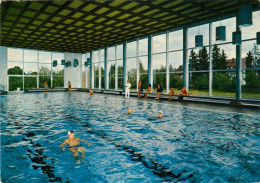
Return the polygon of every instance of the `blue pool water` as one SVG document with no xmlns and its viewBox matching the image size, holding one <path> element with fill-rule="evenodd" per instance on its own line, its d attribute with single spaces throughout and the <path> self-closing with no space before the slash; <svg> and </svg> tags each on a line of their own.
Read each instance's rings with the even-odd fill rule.
<svg viewBox="0 0 260 183">
<path fill-rule="evenodd" d="M 87 182 L 256 182 L 260 182 L 259 155 L 259 114 L 248 114 L 233 112 L 226 112 L 174 105 L 165 104 L 149 100 L 125 99 L 121 96 L 99 95 L 90 96 L 86 93 L 69 93 L 49 93 L 45 96 L 43 93 L 0 96 L 1 106 L 1 179 L 3 183 L 15 183 L 28 182 L 32 183 L 49 182 L 68 182 L 72 183 Z M 68 148 L 63 152 L 59 146 L 67 137 L 67 130 L 75 130 L 75 136 L 87 140 L 92 146 L 81 143 L 88 151 L 84 162 L 77 164 Z M 164 118 L 153 120 L 149 118 L 156 117 L 159 110 L 164 112 Z M 128 107 L 132 109 L 133 115 L 126 115 Z"/>
</svg>

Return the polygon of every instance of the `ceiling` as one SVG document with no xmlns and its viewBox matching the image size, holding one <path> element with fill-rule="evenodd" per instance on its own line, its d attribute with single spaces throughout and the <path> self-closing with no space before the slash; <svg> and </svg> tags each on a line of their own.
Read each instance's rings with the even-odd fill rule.
<svg viewBox="0 0 260 183">
<path fill-rule="evenodd" d="M 57 0 L 51 1 L 1 1 L 1 24 L 0 45 L 5 46 L 45 50 L 53 51 L 81 53 L 122 42 L 123 41 L 131 40 L 153 34 L 182 27 L 186 25 L 192 24 L 236 13 L 239 7 L 245 3 L 250 4 L 255 8 L 259 8 L 260 4 L 258 0 L 183 0 L 101 0 L 92 0 L 86 1 L 75 0 L 73 1 Z"/>
</svg>

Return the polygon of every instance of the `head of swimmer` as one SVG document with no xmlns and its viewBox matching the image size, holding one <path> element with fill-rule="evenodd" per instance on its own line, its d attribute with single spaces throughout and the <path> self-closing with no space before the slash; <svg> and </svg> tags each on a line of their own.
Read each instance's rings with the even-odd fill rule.
<svg viewBox="0 0 260 183">
<path fill-rule="evenodd" d="M 159 111 L 158 114 L 158 118 L 162 118 L 163 116 L 162 115 L 162 111 Z"/>
<path fill-rule="evenodd" d="M 74 131 L 70 130 L 69 132 L 68 130 L 68 137 L 70 138 L 74 138 Z"/>
<path fill-rule="evenodd" d="M 132 111 L 129 107 L 128 112 L 128 114 L 132 114 Z"/>
</svg>

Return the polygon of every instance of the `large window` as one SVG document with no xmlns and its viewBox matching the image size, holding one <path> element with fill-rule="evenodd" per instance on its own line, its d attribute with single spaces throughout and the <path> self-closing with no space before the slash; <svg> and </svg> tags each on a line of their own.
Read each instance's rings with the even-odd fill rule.
<svg viewBox="0 0 260 183">
<path fill-rule="evenodd" d="M 232 38 L 231 33 L 235 31 L 236 29 L 236 18 L 230 18 L 225 20 L 217 21 L 212 23 L 212 44 L 213 42 L 212 49 L 212 96 L 223 97 L 235 97 L 236 81 L 236 75 L 235 71 L 236 67 L 236 48 L 232 43 Z M 219 26 L 225 26 L 226 28 L 226 39 L 227 40 L 223 41 L 216 40 L 216 28 Z"/>
<path fill-rule="evenodd" d="M 192 95 L 209 95 L 209 60 L 208 47 L 204 47 L 201 49 L 194 49 L 190 50 L 189 55 L 189 93 Z"/>
<path fill-rule="evenodd" d="M 116 46 L 116 77 L 115 81 L 116 83 L 115 85 L 116 89 L 121 90 L 123 89 L 123 58 L 122 60 L 123 56 L 123 45 L 121 44 Z"/>
<path fill-rule="evenodd" d="M 115 57 L 116 53 L 115 55 L 116 48 L 114 45 L 113 47 L 109 47 L 107 53 L 108 54 L 107 61 L 108 78 L 108 87 L 109 89 L 113 89 L 113 90 L 117 87 L 115 86 L 116 84 L 116 59 Z"/>
<path fill-rule="evenodd" d="M 63 87 L 64 75 L 64 67 L 60 63 L 63 58 L 64 60 L 64 53 L 53 53 L 45 51 L 41 51 L 25 49 L 12 48 L 8 48 L 8 77 L 9 77 L 8 81 L 9 91 L 13 91 L 27 89 L 39 88 L 43 88 L 44 81 L 47 81 L 49 87 L 53 86 L 54 87 Z M 58 60 L 58 67 L 52 67 L 52 60 Z"/>
<path fill-rule="evenodd" d="M 148 87 L 148 38 L 143 38 L 145 39 L 140 39 L 138 42 L 138 57 L 137 61 L 139 73 L 139 80 L 141 80 L 144 91 L 145 92 Z"/>
<path fill-rule="evenodd" d="M 55 52 L 57 53 L 52 53 L 52 60 L 57 60 L 58 64 L 56 67 L 52 67 L 53 83 L 53 87 L 64 87 L 64 67 L 65 66 L 61 65 L 61 60 L 65 59 L 64 58 L 64 54 L 63 53 L 59 53 Z"/>
<path fill-rule="evenodd" d="M 136 91 L 137 89 L 137 41 L 135 41 L 127 43 L 126 50 L 126 57 L 127 55 L 126 62 L 126 75 L 127 81 L 128 79 L 131 84 L 131 89 L 132 91 Z"/>
<path fill-rule="evenodd" d="M 166 87 L 166 34 L 160 34 L 162 35 L 157 35 L 152 37 L 152 67 L 153 81 L 152 85 L 153 89 L 153 91 L 156 91 L 157 89 L 158 84 L 159 84 L 163 87 L 164 91 L 162 92 L 166 93 L 167 92 Z"/>
<path fill-rule="evenodd" d="M 177 30 L 179 31 L 170 32 L 169 35 L 169 80 L 169 88 L 174 88 L 175 93 L 181 93 L 181 89 L 183 85 L 183 30 Z"/>
</svg>

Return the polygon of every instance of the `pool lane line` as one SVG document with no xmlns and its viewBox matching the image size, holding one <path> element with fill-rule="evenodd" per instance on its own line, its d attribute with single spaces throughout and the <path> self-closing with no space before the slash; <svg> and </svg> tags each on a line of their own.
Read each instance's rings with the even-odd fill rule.
<svg viewBox="0 0 260 183">
<path fill-rule="evenodd" d="M 60 177 L 56 177 L 53 172 L 55 167 L 48 165 L 48 163 L 47 163 L 43 160 L 48 158 L 45 154 L 44 156 L 43 152 L 44 148 L 38 143 L 35 144 L 32 140 L 31 137 L 35 136 L 36 134 L 33 132 L 26 132 L 22 131 L 22 127 L 16 118 L 10 113 L 6 111 L 5 111 L 9 118 L 16 121 L 14 122 L 15 126 L 21 131 L 19 133 L 26 136 L 28 138 L 23 137 L 22 141 L 30 141 L 30 144 L 32 144 L 36 153 L 33 152 L 30 148 L 28 149 L 26 154 L 33 163 L 44 165 L 45 166 L 33 165 L 31 166 L 36 170 L 39 168 L 41 168 L 43 173 L 45 173 L 49 178 L 49 182 L 62 182 L 62 178 Z M 53 160 L 53 158 L 49 158 L 50 159 L 52 160 L 52 164 L 54 163 Z M 65 181 L 65 183 L 69 183 L 69 181 Z M 30 156 L 33 155 L 34 155 L 34 157 Z"/>
<path fill-rule="evenodd" d="M 103 134 L 96 132 L 101 130 L 99 129 L 95 130 L 86 130 L 90 133 L 98 136 L 109 141 L 114 145 L 116 146 L 118 150 L 123 150 L 126 152 L 131 154 L 131 160 L 134 161 L 138 161 L 142 163 L 145 167 L 151 170 L 151 172 L 159 177 L 168 179 L 165 181 L 183 181 L 188 179 L 194 176 L 195 173 L 193 172 L 186 177 L 184 178 L 179 178 L 184 174 L 182 173 L 186 173 L 189 171 L 184 170 L 179 173 L 176 175 L 172 173 L 171 169 L 169 169 L 158 163 L 152 159 L 140 153 L 129 147 L 124 146 L 117 144 L 113 137 L 110 137 L 104 134 Z M 77 118 L 72 115 L 65 112 L 59 112 L 62 114 L 67 118 L 85 127 L 90 128 L 92 126 L 88 123 L 82 124 L 82 122 Z"/>
</svg>

